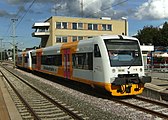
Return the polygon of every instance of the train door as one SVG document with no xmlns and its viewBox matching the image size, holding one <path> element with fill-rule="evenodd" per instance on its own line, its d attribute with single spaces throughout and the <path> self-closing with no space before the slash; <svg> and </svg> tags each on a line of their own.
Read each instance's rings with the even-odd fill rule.
<svg viewBox="0 0 168 120">
<path fill-rule="evenodd" d="M 25 58 L 26 54 L 24 52 L 22 55 L 22 67 L 25 67 Z"/>
<path fill-rule="evenodd" d="M 93 65 L 93 80 L 98 82 L 102 82 L 100 81 L 103 80 L 103 71 L 102 60 L 100 50 L 98 44 L 95 44 L 94 47 L 94 53 L 93 62 L 94 60 Z"/>
<path fill-rule="evenodd" d="M 70 49 L 65 49 L 63 50 L 64 54 L 64 78 L 65 78 L 69 79 L 70 77 Z"/>
<path fill-rule="evenodd" d="M 42 51 L 38 51 L 36 54 L 37 56 L 36 69 L 39 70 L 41 69 L 41 59 Z"/>
</svg>

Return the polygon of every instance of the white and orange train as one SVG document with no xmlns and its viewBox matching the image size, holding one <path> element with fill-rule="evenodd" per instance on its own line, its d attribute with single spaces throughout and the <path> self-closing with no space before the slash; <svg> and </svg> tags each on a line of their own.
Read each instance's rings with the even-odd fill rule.
<svg viewBox="0 0 168 120">
<path fill-rule="evenodd" d="M 135 38 L 126 36 L 116 35 L 106 35 L 104 36 L 100 36 L 91 38 L 87 40 L 76 41 L 76 42 L 58 44 L 54 46 L 29 51 L 20 53 L 17 56 L 17 66 L 44 73 L 80 82 L 91 85 L 93 87 L 101 87 L 111 93 L 111 95 L 116 96 L 136 95 L 142 93 L 144 88 L 145 83 L 151 82 L 151 77 L 145 76 L 144 71 L 144 66 L 139 41 Z"/>
</svg>

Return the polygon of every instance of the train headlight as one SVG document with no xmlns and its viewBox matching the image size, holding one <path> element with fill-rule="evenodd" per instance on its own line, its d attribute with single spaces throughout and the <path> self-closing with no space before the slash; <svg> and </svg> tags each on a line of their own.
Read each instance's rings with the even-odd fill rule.
<svg viewBox="0 0 168 120">
<path fill-rule="evenodd" d="M 114 74 L 116 70 L 114 69 L 112 69 L 112 71 Z"/>
<path fill-rule="evenodd" d="M 144 71 L 142 70 L 144 69 L 140 68 L 140 72 Z"/>
</svg>

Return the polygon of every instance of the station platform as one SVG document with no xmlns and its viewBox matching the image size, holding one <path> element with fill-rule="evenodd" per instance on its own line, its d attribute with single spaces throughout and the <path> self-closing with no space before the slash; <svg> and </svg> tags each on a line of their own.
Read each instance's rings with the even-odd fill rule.
<svg viewBox="0 0 168 120">
<path fill-rule="evenodd" d="M 22 120 L 22 119 L 11 97 L 12 96 L 10 96 L 8 91 L 3 81 L 2 75 L 0 75 L 0 120 Z"/>
<path fill-rule="evenodd" d="M 161 78 L 153 77 L 151 83 L 147 83 L 145 84 L 145 88 L 142 94 L 144 96 L 145 96 L 155 99 L 159 100 L 163 100 L 168 101 L 168 78 Z"/>
</svg>

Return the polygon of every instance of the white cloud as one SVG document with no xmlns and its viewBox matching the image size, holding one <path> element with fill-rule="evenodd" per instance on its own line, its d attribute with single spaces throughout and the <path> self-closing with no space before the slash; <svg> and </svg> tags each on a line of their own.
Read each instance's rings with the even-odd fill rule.
<svg viewBox="0 0 168 120">
<path fill-rule="evenodd" d="M 144 3 L 139 7 L 137 9 L 137 13 L 136 11 L 135 16 L 136 18 L 141 20 L 142 19 L 161 19 L 168 18 L 168 6 L 167 8 L 168 4 L 168 0 L 147 0 L 149 1 Z"/>
<path fill-rule="evenodd" d="M 124 14 L 125 16 L 125 13 L 124 13 L 120 11 L 115 11 L 112 6 L 119 3 L 123 1 L 124 0 L 83 0 L 83 16 L 86 17 L 99 17 L 103 16 L 116 18 L 118 17 L 122 18 L 120 17 Z M 55 3 L 57 4 L 53 6 L 52 11 L 52 12 L 57 11 L 58 15 L 69 16 L 77 16 L 77 17 L 82 15 L 81 2 L 81 0 L 62 0 Z M 116 14 L 117 12 L 117 16 Z"/>
<path fill-rule="evenodd" d="M 83 13 L 83 17 L 110 17 L 114 19 L 118 19 L 124 16 L 127 16 L 134 13 L 133 12 L 131 9 L 131 11 L 127 9 L 123 10 L 119 9 L 116 9 L 112 6 L 121 6 L 124 8 L 125 6 L 123 5 L 127 5 L 127 2 L 122 2 L 125 0 L 83 0 Z M 35 12 L 34 13 L 39 11 L 45 13 L 41 10 L 43 10 L 54 13 L 55 15 L 64 16 L 73 16 L 77 17 L 82 16 L 81 2 L 82 0 L 36 0 L 31 10 Z M 26 6 L 33 2 L 29 0 L 6 0 L 7 3 L 11 5 L 19 6 L 21 6 L 17 8 L 25 7 L 25 11 L 26 10 Z M 51 5 L 52 7 L 50 8 L 47 6 Z M 19 11 L 23 10 L 24 9 L 19 9 Z M 22 4 L 24 3 L 30 3 L 28 4 Z M 48 9 L 48 10 L 45 9 L 49 8 Z"/>
</svg>

